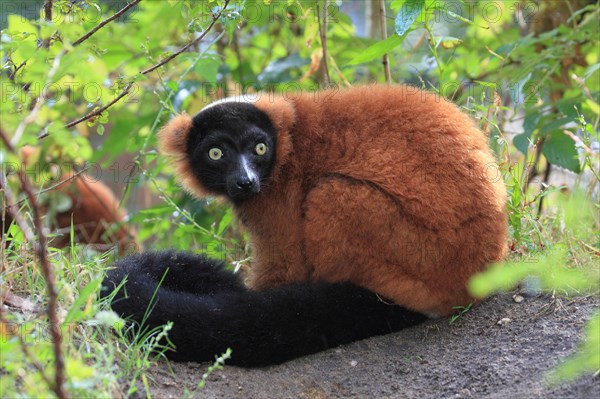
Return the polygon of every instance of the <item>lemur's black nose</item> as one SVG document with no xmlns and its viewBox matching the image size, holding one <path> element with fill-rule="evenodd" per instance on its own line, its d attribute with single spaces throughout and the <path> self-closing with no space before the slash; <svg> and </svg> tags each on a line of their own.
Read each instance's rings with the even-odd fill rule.
<svg viewBox="0 0 600 399">
<path fill-rule="evenodd" d="M 242 177 L 244 178 L 239 178 L 236 182 L 237 187 L 241 190 L 245 191 L 249 191 L 254 188 L 254 187 L 256 183 L 256 179 L 252 179 L 247 177 Z"/>
</svg>

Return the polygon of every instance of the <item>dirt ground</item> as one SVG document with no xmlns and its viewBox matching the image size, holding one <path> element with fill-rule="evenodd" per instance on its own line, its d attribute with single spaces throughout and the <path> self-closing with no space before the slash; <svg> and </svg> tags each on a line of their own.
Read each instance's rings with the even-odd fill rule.
<svg viewBox="0 0 600 399">
<path fill-rule="evenodd" d="M 548 371 L 576 349 L 582 335 L 582 327 L 600 303 L 600 298 L 554 299 L 548 296 L 526 297 L 520 304 L 514 301 L 511 294 L 501 294 L 489 299 L 450 325 L 448 319 L 434 321 L 393 334 L 373 338 L 299 359 L 277 366 L 260 369 L 242 369 L 228 366 L 211 374 L 205 387 L 189 396 L 204 398 L 238 398 L 251 399 L 298 398 L 503 398 L 600 398 L 600 378 L 587 375 L 569 384 L 550 386 L 545 381 Z M 171 370 L 165 361 L 154 366 L 150 373 L 150 391 L 154 398 L 178 398 L 193 390 L 207 368 L 207 364 L 185 363 L 171 363 Z M 142 398 L 146 394 L 140 390 L 138 394 Z"/>
</svg>

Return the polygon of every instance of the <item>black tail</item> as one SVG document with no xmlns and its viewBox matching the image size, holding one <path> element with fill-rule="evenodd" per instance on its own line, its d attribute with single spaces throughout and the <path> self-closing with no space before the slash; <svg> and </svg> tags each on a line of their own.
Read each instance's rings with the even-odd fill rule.
<svg viewBox="0 0 600 399">
<path fill-rule="evenodd" d="M 350 342 L 395 331 L 424 321 L 426 316 L 386 302 L 371 291 L 349 283 L 294 284 L 257 292 L 246 289 L 237 276 L 223 269 L 222 263 L 200 256 L 173 252 L 135 254 L 116 262 L 116 269 L 110 271 L 104 283 L 103 296 L 108 295 L 127 275 L 127 281 L 110 305 L 115 311 L 136 321 L 141 321 L 152 297 L 156 291 L 156 299 L 146 323 L 150 327 L 160 326 L 169 321 L 174 322 L 169 337 L 177 348 L 167 355 L 174 360 L 197 361 L 210 361 L 228 348 L 232 349 L 230 364 L 253 367 L 275 364 Z M 161 287 L 157 290 L 157 284 L 163 278 Z"/>
</svg>

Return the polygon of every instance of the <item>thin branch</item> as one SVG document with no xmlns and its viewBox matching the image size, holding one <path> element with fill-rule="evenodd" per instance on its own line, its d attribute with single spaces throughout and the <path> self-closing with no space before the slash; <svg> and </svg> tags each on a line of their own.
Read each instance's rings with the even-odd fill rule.
<svg viewBox="0 0 600 399">
<path fill-rule="evenodd" d="M 328 0 L 323 0 L 324 13 L 322 24 L 321 21 L 321 14 L 319 4 L 319 0 L 317 0 L 316 8 L 320 35 L 323 56 L 322 54 L 323 69 L 324 67 L 323 83 L 326 88 L 330 87 L 331 81 L 328 67 L 327 56 L 327 40 L 328 18 L 327 10 L 328 8 Z"/>
<path fill-rule="evenodd" d="M 15 68 L 10 74 L 8 77 L 9 80 L 14 81 L 15 77 L 17 72 L 26 65 L 26 60 L 22 62 L 21 63 L 21 64 L 15 67 Z"/>
<path fill-rule="evenodd" d="M 112 21 L 118 18 L 130 9 L 142 1 L 140 0 L 135 0 L 130 3 L 117 12 L 112 16 L 102 21 L 96 26 L 84 35 L 75 41 L 73 44 L 74 47 L 79 45 L 89 38 L 99 30 Z"/>
<path fill-rule="evenodd" d="M 52 20 L 52 14 L 53 0 L 45 0 L 44 7 L 44 17 L 47 22 L 51 22 Z"/>
<path fill-rule="evenodd" d="M 57 312 L 57 296 L 56 280 L 53 269 L 48 257 L 47 248 L 47 238 L 43 229 L 41 211 L 34 194 L 34 190 L 24 171 L 20 170 L 18 174 L 20 185 L 27 197 L 34 214 L 34 225 L 38 235 L 38 243 L 35 247 L 41 267 L 46 283 L 49 299 L 48 298 L 47 315 L 49 320 L 55 359 L 55 381 L 51 388 L 59 399 L 63 399 L 68 397 L 65 389 L 65 367 L 62 349 L 62 339 Z M 0 129 L 0 138 L 10 152 L 16 155 L 16 150 L 9 139 L 7 133 Z M 5 191 L 8 186 L 5 181 L 3 185 Z M 11 212 L 13 208 L 8 208 Z"/>
<path fill-rule="evenodd" d="M 118 18 L 131 8 L 143 0 L 135 0 L 131 3 L 130 3 L 111 17 L 104 20 L 91 30 L 73 43 L 73 47 L 78 46 L 107 24 L 114 20 Z M 46 0 L 44 6 L 44 13 L 46 21 L 51 22 L 52 18 L 52 12 L 53 0 Z M 26 64 L 26 60 L 14 69 L 9 76 L 9 80 L 13 80 L 17 72 Z M 42 46 L 47 48 L 51 39 L 49 38 L 45 40 Z M 69 51 L 64 51 L 64 55 Z"/>
<path fill-rule="evenodd" d="M 101 114 L 124 97 L 129 94 L 129 92 L 133 86 L 133 83 L 128 83 L 125 87 L 121 93 L 114 99 L 109 103 L 103 107 L 91 112 L 80 118 L 65 125 L 66 128 L 70 128 L 82 122 L 90 119 Z M 49 133 L 45 133 L 37 138 L 39 139 L 45 138 Z"/>
<path fill-rule="evenodd" d="M 0 188 L 2 188 L 6 200 L 5 205 L 5 209 L 7 210 L 13 221 L 15 221 L 20 230 L 22 231 L 27 242 L 31 243 L 33 245 L 35 242 L 35 236 L 33 232 L 30 228 L 28 224 L 24 221 L 20 214 L 18 207 L 21 201 L 16 201 L 16 197 L 8 184 L 7 179 L 3 171 L 0 174 Z"/>
<path fill-rule="evenodd" d="M 432 26 L 429 25 L 428 21 L 425 21 L 424 27 L 429 34 L 428 39 L 430 47 L 431 52 L 434 57 L 440 76 L 442 76 L 443 70 L 443 66 L 441 61 L 437 52 L 437 48 L 436 41 Z"/>
<path fill-rule="evenodd" d="M 380 21 L 381 35 L 381 40 L 387 40 L 387 30 L 386 11 L 385 0 L 379 0 Z M 384 68 L 385 78 L 387 84 L 391 84 L 391 73 L 389 61 L 389 57 L 388 53 L 384 53 L 382 62 Z"/>
<path fill-rule="evenodd" d="M 543 203 L 545 196 L 543 195 L 544 193 L 547 189 L 549 185 L 549 179 L 552 168 L 552 164 L 549 162 L 547 162 L 546 170 L 545 170 L 543 178 L 541 185 L 541 189 L 539 195 L 539 200 L 537 212 L 537 216 L 538 220 L 541 215 L 543 208 Z"/>
<path fill-rule="evenodd" d="M 184 52 L 190 47 L 198 43 L 210 32 L 225 10 L 230 2 L 230 0 L 226 0 L 222 9 L 215 15 L 213 15 L 210 25 L 206 28 L 202 34 L 182 47 L 178 50 L 158 63 L 138 73 L 145 75 L 153 71 L 166 64 Z M 70 128 L 78 124 L 101 114 L 128 94 L 133 86 L 133 83 L 129 83 L 117 97 L 105 106 L 65 125 L 66 128 Z M 49 133 L 45 133 L 37 138 L 41 139 L 47 137 Z"/>
<path fill-rule="evenodd" d="M 181 54 L 185 51 L 190 47 L 196 44 L 202 40 L 211 30 L 229 4 L 230 0 L 226 0 L 223 7 L 218 14 L 212 16 L 212 20 L 209 26 L 204 31 L 202 34 L 182 47 L 178 50 L 155 65 L 140 72 L 141 74 L 145 75 L 155 70 L 169 62 Z"/>
<path fill-rule="evenodd" d="M 52 14 L 53 0 L 45 0 L 43 8 L 44 8 L 44 18 L 47 23 L 51 23 L 52 21 Z M 49 48 L 51 40 L 52 40 L 52 35 L 42 40 L 37 46 L 42 47 L 46 49 Z"/>
<path fill-rule="evenodd" d="M 45 188 L 41 189 L 36 193 L 36 197 L 44 193 L 51 191 L 60 187 L 68 183 L 70 183 L 79 176 L 89 170 L 91 166 L 88 166 L 78 171 L 69 177 L 61 180 L 54 184 Z M 28 200 L 26 198 L 20 200 L 13 203 L 15 205 L 20 205 Z"/>
</svg>

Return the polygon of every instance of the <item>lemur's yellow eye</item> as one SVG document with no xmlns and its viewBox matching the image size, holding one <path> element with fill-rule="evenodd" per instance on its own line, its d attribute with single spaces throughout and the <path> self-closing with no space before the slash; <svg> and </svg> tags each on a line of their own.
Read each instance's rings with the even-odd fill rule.
<svg viewBox="0 0 600 399">
<path fill-rule="evenodd" d="M 218 160 L 222 158 L 223 154 L 222 150 L 218 148 L 211 148 L 209 151 L 209 157 L 213 160 Z"/>
<path fill-rule="evenodd" d="M 267 147 L 265 143 L 258 143 L 255 148 L 255 150 L 256 154 L 260 156 L 264 155 L 267 151 Z"/>
</svg>

